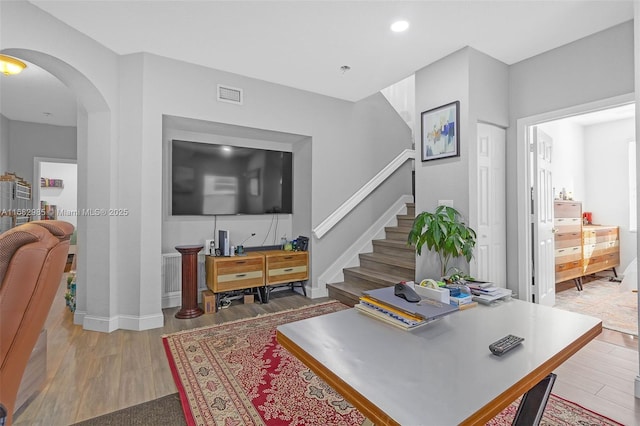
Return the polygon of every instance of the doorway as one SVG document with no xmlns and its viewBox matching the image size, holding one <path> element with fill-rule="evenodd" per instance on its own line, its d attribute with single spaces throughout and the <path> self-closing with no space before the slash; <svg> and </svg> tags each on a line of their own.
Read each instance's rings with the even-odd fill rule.
<svg viewBox="0 0 640 426">
<path fill-rule="evenodd" d="M 72 224 L 77 230 L 77 218 L 78 214 L 77 203 L 77 164 L 76 160 L 57 159 L 50 158 L 34 157 L 34 182 L 36 183 L 34 193 L 34 207 L 44 212 L 48 212 L 47 219 L 57 219 L 66 221 Z"/>
<path fill-rule="evenodd" d="M 552 200 L 565 199 L 575 200 L 590 217 L 593 225 L 612 225 L 619 231 L 619 259 L 616 269 L 621 281 L 623 272 L 634 264 L 636 256 L 635 179 L 635 155 L 629 156 L 635 148 L 635 105 L 632 97 L 623 97 L 591 105 L 584 106 L 531 119 L 526 123 L 519 122 L 519 140 L 522 132 L 528 137 L 525 145 L 534 143 L 533 130 L 550 137 L 552 159 L 550 170 Z M 609 277 L 615 278 L 612 269 L 603 270 L 591 275 L 591 266 L 583 271 L 585 276 L 583 288 L 590 290 L 597 288 L 598 294 L 578 290 L 571 281 L 563 283 L 561 275 L 557 277 L 558 284 L 551 287 L 554 291 L 559 290 L 557 301 L 554 293 L 551 305 L 562 305 L 579 307 L 587 305 L 590 297 L 594 297 L 589 312 L 581 312 L 597 316 L 598 309 L 602 312 L 611 311 L 618 317 L 622 310 L 602 308 L 611 295 L 618 305 L 621 296 L 610 293 L 619 291 L 620 283 L 608 285 Z M 556 276 L 556 258 L 535 260 L 536 247 L 541 241 L 536 235 L 540 225 L 533 214 L 528 234 L 529 241 L 527 289 L 520 288 L 521 294 L 526 294 L 527 300 L 538 302 L 547 295 L 541 293 L 538 280 L 546 275 Z M 531 151 L 526 165 L 530 200 L 526 200 L 532 213 L 549 200 L 538 200 L 540 193 L 537 182 L 541 172 L 532 160 L 536 155 Z M 632 324 L 637 335 L 637 297 L 631 292 L 636 286 L 634 278 L 632 284 L 626 284 L 624 299 L 634 305 L 628 323 Z M 591 245 L 580 241 L 585 254 Z M 612 323 L 623 321 L 620 317 L 610 319 Z M 602 318 L 606 328 L 617 328 L 607 326 L 607 318 Z M 592 264 L 585 261 L 583 269 Z M 525 191 L 520 186 L 519 195 Z"/>
</svg>

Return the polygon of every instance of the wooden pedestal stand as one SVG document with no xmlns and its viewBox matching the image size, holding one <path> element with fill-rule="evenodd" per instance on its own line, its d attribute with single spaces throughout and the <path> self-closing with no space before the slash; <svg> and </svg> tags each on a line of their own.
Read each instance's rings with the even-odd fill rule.
<svg viewBox="0 0 640 426">
<path fill-rule="evenodd" d="M 181 245 L 174 248 L 181 253 L 182 261 L 182 307 L 175 315 L 176 318 L 181 319 L 195 318 L 200 316 L 205 312 L 198 306 L 197 297 L 198 292 L 197 285 L 197 255 L 204 245 Z"/>
</svg>

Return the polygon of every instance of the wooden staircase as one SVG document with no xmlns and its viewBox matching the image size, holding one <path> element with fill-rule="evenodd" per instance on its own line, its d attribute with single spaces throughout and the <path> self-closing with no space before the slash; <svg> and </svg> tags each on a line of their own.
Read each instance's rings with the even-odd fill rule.
<svg viewBox="0 0 640 426">
<path fill-rule="evenodd" d="M 415 217 L 415 208 L 413 203 L 407 203 L 407 215 L 397 215 L 397 227 L 385 227 L 386 238 L 381 240 L 373 240 L 373 252 L 360 254 L 360 266 L 343 269 L 344 277 L 344 282 L 327 284 L 328 296 L 350 306 L 357 304 L 363 291 L 390 286 L 402 281 L 410 281 L 415 279 L 415 248 L 407 244 L 407 238 Z"/>
</svg>

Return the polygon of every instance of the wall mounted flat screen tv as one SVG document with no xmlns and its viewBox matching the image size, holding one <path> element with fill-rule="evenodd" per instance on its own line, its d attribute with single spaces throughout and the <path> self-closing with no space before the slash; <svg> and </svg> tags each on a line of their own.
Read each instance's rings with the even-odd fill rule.
<svg viewBox="0 0 640 426">
<path fill-rule="evenodd" d="M 183 215 L 228 215 L 251 214 L 292 213 L 292 165 L 293 157 L 291 152 L 271 150 L 178 140 L 172 140 L 171 145 L 171 214 L 176 216 Z"/>
</svg>

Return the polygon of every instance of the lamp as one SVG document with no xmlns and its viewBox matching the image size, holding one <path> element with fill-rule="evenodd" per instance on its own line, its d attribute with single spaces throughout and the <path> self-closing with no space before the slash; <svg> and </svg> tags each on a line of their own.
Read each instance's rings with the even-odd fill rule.
<svg viewBox="0 0 640 426">
<path fill-rule="evenodd" d="M 26 67 L 25 63 L 15 58 L 8 56 L 0 54 L 0 72 L 6 75 L 14 75 L 19 73 Z"/>
</svg>

